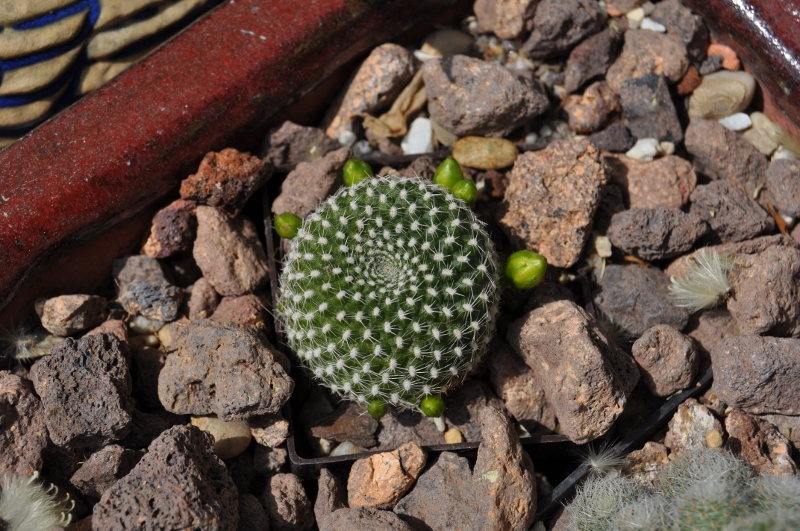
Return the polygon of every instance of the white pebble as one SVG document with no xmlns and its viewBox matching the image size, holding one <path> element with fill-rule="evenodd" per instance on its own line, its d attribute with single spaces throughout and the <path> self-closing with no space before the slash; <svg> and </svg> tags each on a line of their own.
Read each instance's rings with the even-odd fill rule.
<svg viewBox="0 0 800 531">
<path fill-rule="evenodd" d="M 349 147 L 353 146 L 357 139 L 356 135 L 352 131 L 346 130 L 339 135 L 338 140 L 339 144 L 344 147 Z"/>
<path fill-rule="evenodd" d="M 651 162 L 661 150 L 658 140 L 653 138 L 645 138 L 643 139 L 639 139 L 636 143 L 626 154 L 629 158 L 632 158 L 641 162 Z"/>
<path fill-rule="evenodd" d="M 417 117 L 411 124 L 408 132 L 402 141 L 401 146 L 403 153 L 407 155 L 420 154 L 424 154 L 433 151 L 433 134 L 430 120 L 422 117 Z"/>
<path fill-rule="evenodd" d="M 544 137 L 548 137 L 552 135 L 553 133 L 553 129 L 550 125 L 544 124 L 539 130 L 539 136 Z"/>
<path fill-rule="evenodd" d="M 666 33 L 666 27 L 661 24 L 656 22 L 650 18 L 646 17 L 641 21 L 640 25 L 640 29 L 645 30 L 649 30 L 661 33 Z"/>
<path fill-rule="evenodd" d="M 539 137 L 537 133 L 533 132 L 527 134 L 524 140 L 525 144 L 533 144 Z"/>
<path fill-rule="evenodd" d="M 349 441 L 345 441 L 335 447 L 329 454 L 331 457 L 349 455 L 361 453 L 366 451 L 365 449 L 356 445 Z"/>
<path fill-rule="evenodd" d="M 360 140 L 356 142 L 352 147 L 354 156 L 358 157 L 362 157 L 371 153 L 372 149 L 368 141 L 366 140 Z"/>
<path fill-rule="evenodd" d="M 641 23 L 645 17 L 645 11 L 640 7 L 633 9 L 626 14 L 626 17 L 628 20 L 629 27 L 632 29 L 638 29 Z"/>
<path fill-rule="evenodd" d="M 781 145 L 777 149 L 772 155 L 771 160 L 782 159 L 796 160 L 798 159 L 797 155 L 788 149 Z"/>
<path fill-rule="evenodd" d="M 719 119 L 718 122 L 731 131 L 742 131 L 748 129 L 752 125 L 752 121 L 747 114 L 739 112 L 723 118 Z"/>
</svg>

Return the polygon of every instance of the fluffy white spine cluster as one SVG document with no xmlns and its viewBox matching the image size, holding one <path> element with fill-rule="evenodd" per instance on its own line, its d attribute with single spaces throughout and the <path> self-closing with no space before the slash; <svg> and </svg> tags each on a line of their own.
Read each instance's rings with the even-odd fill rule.
<svg viewBox="0 0 800 531">
<path fill-rule="evenodd" d="M 305 219 L 284 262 L 279 308 L 290 345 L 319 380 L 335 392 L 361 402 L 376 400 L 416 408 L 423 397 L 443 392 L 462 379 L 482 356 L 491 338 L 498 309 L 498 267 L 493 245 L 482 224 L 468 206 L 441 188 L 421 179 L 377 177 L 339 191 Z"/>
<path fill-rule="evenodd" d="M 728 274 L 734 265 L 733 259 L 727 255 L 721 255 L 714 249 L 702 248 L 686 259 L 686 272 L 680 277 L 671 277 L 670 291 L 678 306 L 689 309 L 691 313 L 716 306 L 727 296 L 731 289 L 728 280 Z"/>
<path fill-rule="evenodd" d="M 35 472 L 32 477 L 28 478 L 16 476 L 4 476 L 0 482 L 2 489 L 0 496 L 0 519 L 6 523 L 9 531 L 21 531 L 48 530 L 55 526 L 68 526 L 71 521 L 71 511 L 75 505 L 74 500 L 69 500 L 68 496 L 64 501 L 58 500 L 58 489 L 53 484 L 46 488 L 38 481 L 39 473 Z"/>
</svg>

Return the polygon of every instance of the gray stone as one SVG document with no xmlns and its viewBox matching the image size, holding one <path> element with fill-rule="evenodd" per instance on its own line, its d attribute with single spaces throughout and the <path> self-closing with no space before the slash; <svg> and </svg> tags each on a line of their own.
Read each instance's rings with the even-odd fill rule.
<svg viewBox="0 0 800 531">
<path fill-rule="evenodd" d="M 575 92 L 587 82 L 596 77 L 604 75 L 615 59 L 622 42 L 622 33 L 612 28 L 606 29 L 588 38 L 572 50 L 567 61 L 565 69 L 565 88 L 570 92 Z"/>
<path fill-rule="evenodd" d="M 605 14 L 595 0 L 543 0 L 538 4 L 533 21 L 533 29 L 530 36 L 522 47 L 522 52 L 528 57 L 535 59 L 542 59 L 565 53 L 583 39 L 603 29 Z"/>
<path fill-rule="evenodd" d="M 774 231 L 775 223 L 772 217 L 754 200 L 748 195 L 746 191 L 735 183 L 728 181 L 719 180 L 706 185 L 698 186 L 692 193 L 690 197 L 691 202 L 690 213 L 695 214 L 707 222 L 711 230 L 711 243 L 725 243 L 749 240 L 757 236 Z"/>
<path fill-rule="evenodd" d="M 281 474 L 268 477 L 266 487 L 260 498 L 269 516 L 270 526 L 271 531 L 303 531 L 311 528 L 314 523 L 313 507 L 305 491 L 299 478 L 293 474 Z"/>
<path fill-rule="evenodd" d="M 606 75 L 606 80 L 615 91 L 621 91 L 622 87 L 626 82 L 651 73 L 664 76 L 668 83 L 677 83 L 683 76 L 689 65 L 686 49 L 683 44 L 664 34 L 648 30 L 636 29 L 628 29 L 625 33 L 625 38 L 622 51 L 618 58 L 609 68 Z"/>
<path fill-rule="evenodd" d="M 677 113 L 664 77 L 652 72 L 626 82 L 621 86 L 620 100 L 626 124 L 636 138 L 655 138 L 660 141 L 665 141 L 677 144 L 683 141 L 683 129 L 678 119 Z"/>
<path fill-rule="evenodd" d="M 698 214 L 685 213 L 679 209 L 659 206 L 649 209 L 635 208 L 618 213 L 613 216 L 606 235 L 613 245 L 629 254 L 645 260 L 657 260 L 675 257 L 688 251 L 703 237 L 709 233 L 709 227 Z"/>
</svg>

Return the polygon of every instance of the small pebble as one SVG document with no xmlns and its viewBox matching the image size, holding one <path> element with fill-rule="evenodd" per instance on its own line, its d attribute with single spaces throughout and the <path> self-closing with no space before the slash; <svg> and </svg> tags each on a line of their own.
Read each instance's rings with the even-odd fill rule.
<svg viewBox="0 0 800 531">
<path fill-rule="evenodd" d="M 336 446 L 330 453 L 329 456 L 333 457 L 337 456 L 341 456 L 350 455 L 361 453 L 367 450 L 348 441 L 345 441 Z"/>
<path fill-rule="evenodd" d="M 707 56 L 723 56 L 722 65 L 723 68 L 730 71 L 738 71 L 741 67 L 740 60 L 734 50 L 727 46 L 717 43 L 710 44 L 707 50 Z"/>
<path fill-rule="evenodd" d="M 536 142 L 538 140 L 539 136 L 536 132 L 531 132 L 526 135 L 524 140 L 525 144 L 532 144 Z"/>
<path fill-rule="evenodd" d="M 662 154 L 666 155 L 670 155 L 674 154 L 675 150 L 675 143 L 667 141 L 663 141 L 659 143 L 659 146 Z"/>
<path fill-rule="evenodd" d="M 339 135 L 337 140 L 342 147 L 352 147 L 357 139 L 356 135 L 352 131 L 346 130 Z"/>
<path fill-rule="evenodd" d="M 368 141 L 366 140 L 360 140 L 355 142 L 352 147 L 354 156 L 361 158 L 371 153 L 372 149 Z"/>
<path fill-rule="evenodd" d="M 796 160 L 798 159 L 798 156 L 790 150 L 785 148 L 784 146 L 779 146 L 772 155 L 771 160 L 783 159 Z"/>
<path fill-rule="evenodd" d="M 748 129 L 752 124 L 751 118 L 745 113 L 739 112 L 718 120 L 723 126 L 732 131 L 742 131 Z"/>
<path fill-rule="evenodd" d="M 506 168 L 515 162 L 517 155 L 517 146 L 509 140 L 499 138 L 465 137 L 456 142 L 452 155 L 460 165 L 485 170 Z"/>
<path fill-rule="evenodd" d="M 215 441 L 214 446 L 214 450 L 217 456 L 221 459 L 228 459 L 239 455 L 245 451 L 249 445 L 252 438 L 249 425 L 247 421 L 239 421 L 227 422 L 215 417 L 191 417 L 191 424 L 213 435 Z"/>
<path fill-rule="evenodd" d="M 717 429 L 712 429 L 707 432 L 705 436 L 707 446 L 710 448 L 721 448 L 723 443 L 721 434 Z"/>
<path fill-rule="evenodd" d="M 463 435 L 459 429 L 453 426 L 444 433 L 444 437 L 445 441 L 449 444 L 455 444 L 462 443 L 464 440 Z"/>
<path fill-rule="evenodd" d="M 451 29 L 443 29 L 432 32 L 425 37 L 421 49 L 422 52 L 437 57 L 461 54 L 467 54 L 475 41 L 471 36 L 459 31 Z"/>
<path fill-rule="evenodd" d="M 639 139 L 633 147 L 624 154 L 630 158 L 643 162 L 651 162 L 661 151 L 661 147 L 657 139 L 651 138 L 646 138 L 642 139 Z"/>
<path fill-rule="evenodd" d="M 551 126 L 550 126 L 546 124 L 540 128 L 538 133 L 540 137 L 548 137 L 552 135 L 553 134 L 553 130 Z"/>
<path fill-rule="evenodd" d="M 651 15 L 654 11 L 656 6 L 651 2 L 648 0 L 642 4 L 641 8 L 647 16 Z"/>
<path fill-rule="evenodd" d="M 633 9 L 626 14 L 626 18 L 628 19 L 629 28 L 634 29 L 638 29 L 645 17 L 645 11 L 640 7 Z"/>
<path fill-rule="evenodd" d="M 429 118 L 417 117 L 411 124 L 408 132 L 401 142 L 401 148 L 406 155 L 423 154 L 433 151 L 433 132 Z"/>
<path fill-rule="evenodd" d="M 133 348 L 147 347 L 156 348 L 160 345 L 160 339 L 155 335 L 149 334 L 147 335 L 141 335 L 130 337 L 128 340 L 128 344 Z"/>
<path fill-rule="evenodd" d="M 661 24 L 656 22 L 650 18 L 646 17 L 641 21 L 640 25 L 640 29 L 645 30 L 649 30 L 661 33 L 666 33 L 666 27 Z"/>
<path fill-rule="evenodd" d="M 701 84 L 695 89 L 689 99 L 688 115 L 693 118 L 718 119 L 744 111 L 752 101 L 756 88 L 755 79 L 748 73 L 740 71 L 720 71 L 703 77 Z"/>
<path fill-rule="evenodd" d="M 771 121 L 767 116 L 760 112 L 755 112 L 750 115 L 754 128 L 758 129 L 769 137 L 776 144 L 775 149 L 777 149 L 780 145 L 796 154 L 800 154 L 800 145 L 789 135 L 785 134 L 783 130 L 776 124 Z"/>
<path fill-rule="evenodd" d="M 157 334 L 160 329 L 165 326 L 165 322 L 149 319 L 143 316 L 138 316 L 129 323 L 130 330 L 135 334 L 144 335 Z"/>
</svg>

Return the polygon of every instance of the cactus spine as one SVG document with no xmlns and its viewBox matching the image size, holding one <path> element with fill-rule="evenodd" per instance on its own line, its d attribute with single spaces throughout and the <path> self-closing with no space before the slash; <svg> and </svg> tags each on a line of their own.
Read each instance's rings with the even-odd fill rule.
<svg viewBox="0 0 800 531">
<path fill-rule="evenodd" d="M 364 403 L 388 403 L 418 409 L 422 399 L 440 394 L 460 382 L 482 356 L 493 334 L 499 299 L 497 258 L 489 236 L 468 206 L 437 185 L 418 179 L 374 177 L 338 191 L 304 220 L 284 263 L 278 307 L 290 345 L 315 377 L 336 393 Z"/>
</svg>

